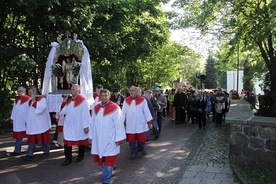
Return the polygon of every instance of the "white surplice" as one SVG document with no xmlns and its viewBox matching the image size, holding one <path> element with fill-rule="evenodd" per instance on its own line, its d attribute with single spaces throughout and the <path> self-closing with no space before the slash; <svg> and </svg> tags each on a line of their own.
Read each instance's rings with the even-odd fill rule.
<svg viewBox="0 0 276 184">
<path fill-rule="evenodd" d="M 91 121 L 87 101 L 84 99 L 83 101 L 75 106 L 75 101 L 72 101 L 64 106 L 59 113 L 59 115 L 65 115 L 64 125 L 63 127 L 64 139 L 68 141 L 75 141 L 84 140 L 88 138 L 88 134 L 84 134 L 84 129 L 89 127 L 89 122 Z"/>
<path fill-rule="evenodd" d="M 26 134 L 31 135 L 40 134 L 45 132 L 51 129 L 51 121 L 49 113 L 47 107 L 46 99 L 45 98 L 41 98 L 41 99 L 35 102 L 28 103 L 30 104 L 29 108 L 26 122 L 27 124 L 26 130 Z M 36 103 L 36 107 L 32 106 L 35 104 L 33 103 Z"/>
<path fill-rule="evenodd" d="M 11 118 L 13 121 L 13 131 L 15 132 L 19 132 L 26 131 L 26 120 L 29 108 L 29 102 L 30 98 L 26 95 L 23 96 L 26 96 L 26 97 L 15 101 L 12 109 Z"/>
<path fill-rule="evenodd" d="M 120 146 L 117 146 L 116 143 L 125 139 L 126 135 L 120 107 L 112 101 L 108 101 L 110 102 L 104 107 L 97 107 L 101 105 L 102 104 L 99 104 L 93 109 L 94 113 L 92 116 L 92 120 L 90 125 L 90 129 L 89 138 L 92 139 L 92 145 L 91 154 L 97 155 L 101 158 L 104 156 L 113 156 L 119 154 L 120 150 Z"/>
<path fill-rule="evenodd" d="M 129 95 L 124 101 L 122 109 L 122 114 L 123 118 L 126 122 L 126 133 L 132 134 L 141 133 L 149 130 L 147 123 L 148 122 L 153 119 L 149 109 L 148 106 L 146 99 L 143 98 L 145 97 L 137 96 L 136 99 L 132 99 Z"/>
</svg>

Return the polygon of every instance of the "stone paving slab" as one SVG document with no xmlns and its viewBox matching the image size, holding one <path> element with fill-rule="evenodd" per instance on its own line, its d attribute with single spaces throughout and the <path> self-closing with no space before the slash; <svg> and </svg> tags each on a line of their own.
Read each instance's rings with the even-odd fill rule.
<svg viewBox="0 0 276 184">
<path fill-rule="evenodd" d="M 222 126 L 216 127 L 213 122 L 209 121 L 206 130 L 199 130 L 194 134 L 199 134 L 196 138 L 192 135 L 189 141 L 193 143 L 200 142 L 197 149 L 190 148 L 188 149 L 192 149 L 190 156 L 189 154 L 190 159 L 187 159 L 187 164 L 188 166 L 185 171 L 182 178 L 179 183 L 187 184 L 191 183 L 202 184 L 221 184 L 225 183 L 238 184 L 240 183 L 233 173 L 233 172 L 229 164 L 228 154 L 229 150 L 228 147 L 229 133 L 229 125 L 224 123 Z M 189 143 L 187 141 L 186 145 Z"/>
</svg>

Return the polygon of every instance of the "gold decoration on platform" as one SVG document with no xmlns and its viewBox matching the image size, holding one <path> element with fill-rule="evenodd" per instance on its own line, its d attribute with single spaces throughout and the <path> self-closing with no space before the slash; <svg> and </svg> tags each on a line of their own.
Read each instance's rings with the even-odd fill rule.
<svg viewBox="0 0 276 184">
<path fill-rule="evenodd" d="M 59 46 L 56 51 L 55 63 L 56 63 L 58 58 L 62 55 L 67 57 L 73 54 L 79 59 L 77 60 L 82 60 L 82 58 L 84 51 L 82 45 L 82 43 L 78 42 L 77 41 L 77 34 L 75 33 L 74 32 L 73 39 L 70 38 L 71 35 L 69 31 L 66 31 L 65 36 L 67 37 L 63 40 L 62 41 L 62 37 L 59 35 L 57 39 L 58 43 L 59 41 Z"/>
</svg>

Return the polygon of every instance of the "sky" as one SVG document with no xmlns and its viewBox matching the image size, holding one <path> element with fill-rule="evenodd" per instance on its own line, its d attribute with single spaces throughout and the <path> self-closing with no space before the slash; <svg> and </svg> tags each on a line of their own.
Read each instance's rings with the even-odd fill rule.
<svg viewBox="0 0 276 184">
<path fill-rule="evenodd" d="M 206 60 L 208 56 L 209 51 L 212 52 L 213 50 L 213 52 L 217 50 L 217 46 L 219 42 L 215 35 L 210 34 L 204 35 L 201 34 L 200 31 L 193 28 L 185 28 L 187 29 L 172 30 L 171 28 L 171 37 L 170 39 L 176 42 L 186 46 L 197 52 L 201 54 L 204 60 Z M 167 11 L 174 11 L 178 12 L 182 10 L 170 7 L 174 1 L 175 0 L 171 0 L 170 3 L 163 5 L 164 10 Z"/>
</svg>

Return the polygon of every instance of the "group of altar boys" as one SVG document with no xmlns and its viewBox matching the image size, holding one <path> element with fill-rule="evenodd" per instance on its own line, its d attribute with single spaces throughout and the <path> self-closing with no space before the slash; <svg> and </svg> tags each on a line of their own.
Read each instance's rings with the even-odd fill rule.
<svg viewBox="0 0 276 184">
<path fill-rule="evenodd" d="M 142 155 L 146 155 L 145 144 L 148 132 L 152 127 L 153 117 L 149 107 L 149 102 L 145 97 L 141 96 L 140 88 L 133 86 L 129 89 L 129 96 L 122 101 L 123 105 L 118 104 L 110 100 L 111 94 L 109 90 L 104 89 L 101 85 L 97 86 L 93 104 L 90 108 L 84 96 L 80 94 L 80 88 L 78 84 L 73 84 L 71 88 L 71 95 L 64 95 L 62 103 L 60 105 L 60 111 L 56 113 L 56 118 L 58 122 L 58 133 L 60 131 L 58 143 L 64 146 L 65 161 L 62 163 L 63 167 L 72 163 L 72 146 L 78 146 L 78 155 L 74 162 L 79 163 L 84 159 L 85 147 L 91 144 L 91 153 L 99 166 L 102 166 L 102 183 L 110 183 L 112 173 L 116 168 L 117 155 L 120 153 L 120 146 L 125 139 L 129 144 L 131 153 L 129 158 L 132 160 L 136 158 L 139 151 L 141 151 Z M 34 86 L 29 87 L 26 95 L 26 88 L 20 86 L 17 90 L 18 95 L 15 99 L 12 111 L 11 118 L 13 125 L 13 137 L 15 140 L 15 150 L 7 155 L 14 156 L 21 154 L 21 147 L 23 138 L 27 137 L 28 148 L 25 155 L 20 157 L 24 160 L 29 161 L 33 160 L 33 155 L 36 144 L 41 144 L 43 153 L 39 157 L 44 158 L 49 157 L 51 140 L 50 133 L 52 126 L 50 115 L 47 108 L 47 99 L 43 96 L 37 95 L 37 88 Z"/>
</svg>

